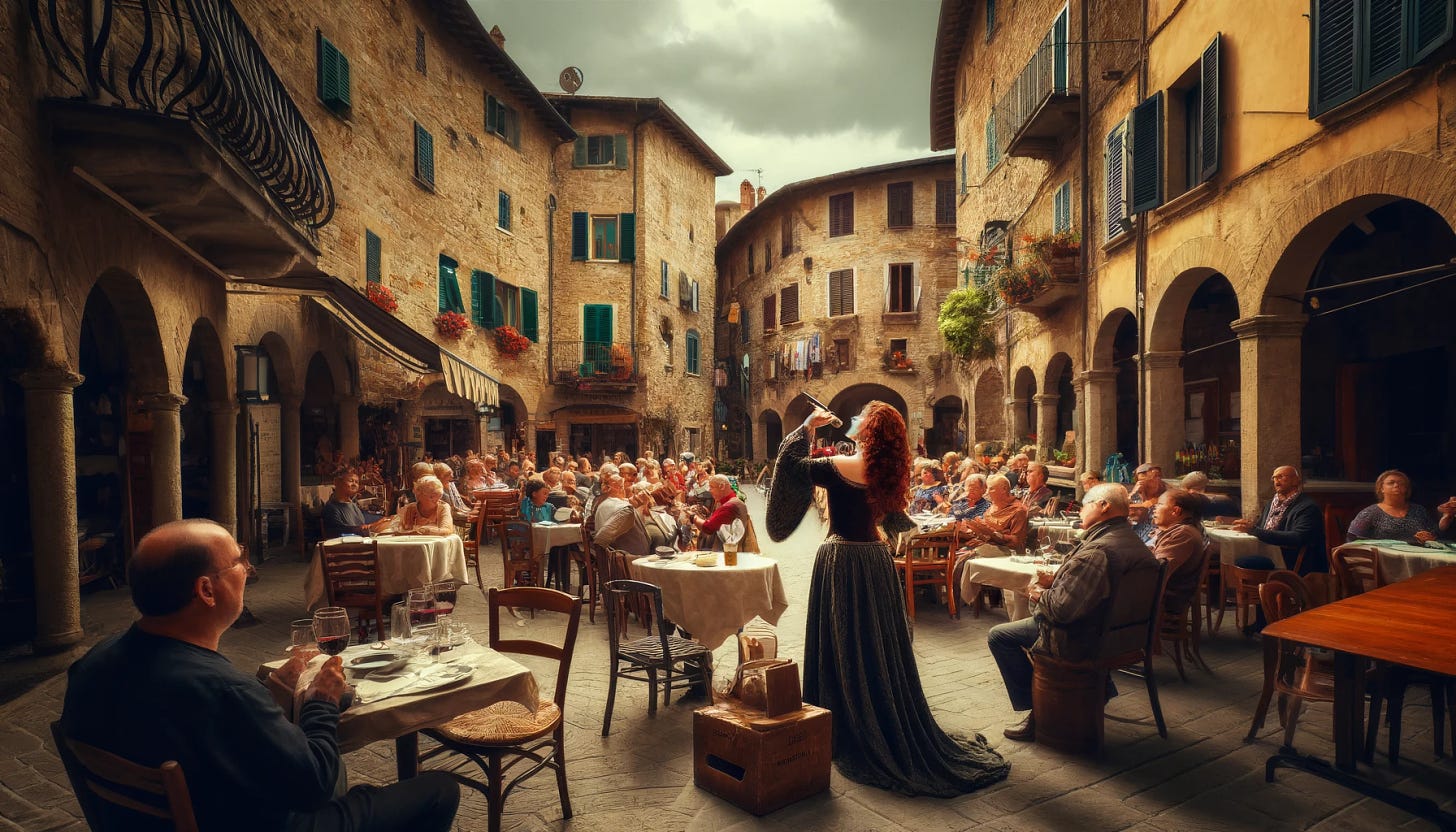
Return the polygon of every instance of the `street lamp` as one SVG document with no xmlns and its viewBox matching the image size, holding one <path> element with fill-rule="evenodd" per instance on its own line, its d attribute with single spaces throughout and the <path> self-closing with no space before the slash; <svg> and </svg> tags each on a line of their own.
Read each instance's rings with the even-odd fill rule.
<svg viewBox="0 0 1456 832">
<path fill-rule="evenodd" d="M 261 347 L 249 345 L 240 345 L 235 347 L 237 360 L 237 392 L 239 400 L 245 402 L 267 402 L 269 398 L 268 382 L 269 356 Z"/>
</svg>

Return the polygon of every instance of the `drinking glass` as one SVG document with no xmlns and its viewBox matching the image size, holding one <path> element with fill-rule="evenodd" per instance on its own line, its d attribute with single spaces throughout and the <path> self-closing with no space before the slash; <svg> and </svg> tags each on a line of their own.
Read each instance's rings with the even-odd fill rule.
<svg viewBox="0 0 1456 832">
<path fill-rule="evenodd" d="M 390 639 L 397 646 L 411 638 L 411 624 L 408 606 L 406 602 L 397 602 L 391 606 Z"/>
<path fill-rule="evenodd" d="M 289 652 L 301 658 L 306 662 L 318 653 L 313 625 L 313 619 L 299 619 L 291 622 L 291 634 Z"/>
<path fill-rule="evenodd" d="M 408 606 L 411 627 L 433 624 L 436 618 L 437 610 L 434 592 L 428 588 L 417 588 L 409 590 L 406 602 Z"/>
<path fill-rule="evenodd" d="M 430 583 L 427 588 L 434 597 L 437 615 L 447 615 L 453 613 L 457 601 L 459 584 L 451 580 Z"/>
<path fill-rule="evenodd" d="M 350 638 L 350 623 L 347 611 L 340 607 L 324 607 L 317 611 L 313 620 L 313 627 L 318 647 L 320 651 L 330 656 L 336 656 L 342 653 L 349 644 Z"/>
</svg>

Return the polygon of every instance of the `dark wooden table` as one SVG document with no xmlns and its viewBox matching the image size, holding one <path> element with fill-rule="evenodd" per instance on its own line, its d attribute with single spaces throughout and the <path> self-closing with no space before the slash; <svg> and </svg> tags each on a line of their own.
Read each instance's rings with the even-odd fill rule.
<svg viewBox="0 0 1456 832">
<path fill-rule="evenodd" d="M 1364 671 L 1365 658 L 1456 677 L 1456 651 L 1450 642 L 1456 630 L 1456 565 L 1430 570 L 1410 579 L 1312 609 L 1265 627 L 1266 653 L 1278 638 L 1330 650 L 1334 655 L 1334 736 L 1337 754 L 1334 764 L 1286 749 L 1267 760 L 1266 779 L 1272 782 L 1275 768 L 1282 765 L 1303 770 L 1398 807 L 1449 830 L 1456 830 L 1456 816 L 1440 810 L 1432 800 L 1414 798 L 1355 775 L 1361 745 Z"/>
</svg>

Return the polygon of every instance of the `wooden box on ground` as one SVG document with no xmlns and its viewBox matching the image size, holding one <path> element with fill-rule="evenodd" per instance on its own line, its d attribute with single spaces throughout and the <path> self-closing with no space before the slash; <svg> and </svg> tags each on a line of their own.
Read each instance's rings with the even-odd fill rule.
<svg viewBox="0 0 1456 832">
<path fill-rule="evenodd" d="M 808 705 L 797 711 L 769 720 L 760 711 L 746 710 L 732 701 L 699 708 L 694 715 L 694 780 L 698 786 L 756 815 L 763 815 L 828 789 L 832 748 L 832 716 L 828 710 Z"/>
</svg>

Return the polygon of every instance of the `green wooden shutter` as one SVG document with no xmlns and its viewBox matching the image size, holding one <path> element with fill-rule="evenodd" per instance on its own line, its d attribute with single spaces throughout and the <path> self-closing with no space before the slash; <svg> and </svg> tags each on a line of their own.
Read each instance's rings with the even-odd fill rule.
<svg viewBox="0 0 1456 832">
<path fill-rule="evenodd" d="M 1054 197 L 1054 215 L 1053 232 L 1060 233 L 1070 231 L 1072 226 L 1071 205 L 1071 194 L 1070 181 L 1061 184 L 1056 191 Z"/>
<path fill-rule="evenodd" d="M 614 144 L 614 153 L 615 165 L 617 169 L 626 169 L 628 166 L 628 139 L 626 134 L 615 134 L 613 138 Z"/>
<path fill-rule="evenodd" d="M 1131 134 L 1132 157 L 1131 186 L 1131 214 L 1138 214 L 1158 207 L 1163 200 L 1162 163 L 1163 149 L 1162 145 L 1163 93 L 1159 91 L 1138 105 L 1132 113 Z"/>
<path fill-rule="evenodd" d="M 688 330 L 686 340 L 686 372 L 695 375 L 699 373 L 699 334 L 693 330 Z"/>
<path fill-rule="evenodd" d="M 987 0 L 986 5 L 986 29 L 985 38 L 988 43 L 992 39 L 996 25 L 996 4 L 995 0 Z"/>
<path fill-rule="evenodd" d="M 1124 231 L 1123 220 L 1127 217 L 1125 195 L 1125 160 L 1126 156 L 1125 147 L 1126 134 L 1124 121 L 1108 133 L 1106 144 L 1105 171 L 1106 235 L 1109 240 L 1117 236 Z"/>
<path fill-rule="evenodd" d="M 620 217 L 618 230 L 619 238 L 619 262 L 635 262 L 635 213 L 622 213 Z"/>
<path fill-rule="evenodd" d="M 348 59 L 319 31 L 317 37 L 318 94 L 322 102 L 333 111 L 340 112 L 346 111 L 350 106 L 350 72 Z"/>
<path fill-rule="evenodd" d="M 438 308 L 440 312 L 447 311 L 464 312 L 464 306 L 457 280 L 457 262 L 448 256 L 442 254 L 439 259 L 438 288 Z"/>
<path fill-rule="evenodd" d="M 1310 116 L 1317 116 L 1354 97 L 1358 90 L 1357 65 L 1356 0 L 1314 0 L 1311 17 L 1310 100 Z"/>
<path fill-rule="evenodd" d="M 496 278 L 488 272 L 473 269 L 471 279 L 471 303 L 472 321 L 477 325 L 490 330 L 502 324 L 499 306 L 496 297 Z"/>
<path fill-rule="evenodd" d="M 583 309 L 583 342 L 598 344 L 612 344 L 613 330 L 613 307 L 609 304 L 584 304 Z"/>
<path fill-rule="evenodd" d="M 481 284 L 482 271 L 472 269 L 470 285 L 470 315 L 471 321 L 474 325 L 484 327 L 486 326 L 482 302 L 483 294 Z"/>
<path fill-rule="evenodd" d="M 501 190 L 498 194 L 498 227 L 507 230 L 511 230 L 511 200 L 509 194 Z"/>
<path fill-rule="evenodd" d="M 519 113 L 513 108 L 507 108 L 507 124 L 508 134 L 507 139 L 513 148 L 519 150 L 521 145 L 520 124 L 520 120 Z"/>
<path fill-rule="evenodd" d="M 520 291 L 520 297 L 522 328 L 521 333 L 534 342 L 539 342 L 538 301 L 538 293 L 534 290 L 523 288 Z"/>
<path fill-rule="evenodd" d="M 1453 34 L 1452 0 L 1413 0 L 1414 4 L 1411 15 L 1411 65 L 1419 63 L 1452 38 Z"/>
<path fill-rule="evenodd" d="M 1051 32 L 1052 40 L 1053 82 L 1054 90 L 1060 94 L 1066 94 L 1069 76 L 1068 53 L 1068 10 L 1065 6 L 1055 19 Z"/>
<path fill-rule="evenodd" d="M 1360 85 L 1362 90 L 1367 90 L 1392 77 L 1406 68 L 1407 60 L 1404 10 L 1407 0 L 1365 0 L 1361 42 Z"/>
<path fill-rule="evenodd" d="M 423 183 L 433 188 L 434 184 L 434 163 L 432 135 L 419 124 L 415 122 L 415 177 Z"/>
<path fill-rule="evenodd" d="M 571 219 L 572 223 L 571 227 L 572 231 L 571 256 L 572 260 L 583 261 L 588 259 L 589 247 L 589 232 L 588 228 L 589 220 L 588 214 L 584 212 L 573 212 Z"/>
<path fill-rule="evenodd" d="M 587 165 L 587 138 L 583 136 L 579 136 L 574 143 L 573 167 L 583 167 Z"/>
<path fill-rule="evenodd" d="M 1200 143 L 1201 165 L 1198 175 L 1200 183 L 1210 180 L 1219 170 L 1221 146 L 1220 103 L 1220 84 L 1221 34 L 1217 34 L 1203 53 L 1200 63 L 1200 135 L 1196 140 Z M 1187 137 L 1190 142 L 1195 137 Z"/>
<path fill-rule="evenodd" d="M 669 265 L 666 260 L 662 260 L 660 272 L 660 295 L 664 298 L 670 299 L 669 269 Z"/>
<path fill-rule="evenodd" d="M 366 229 L 365 236 L 366 262 L 366 281 L 370 283 L 381 283 L 382 259 L 381 254 L 382 248 L 381 237 Z"/>
<path fill-rule="evenodd" d="M 988 172 L 995 167 L 999 159 L 997 143 L 997 135 L 994 110 L 988 116 L 985 127 L 986 162 Z"/>
</svg>

